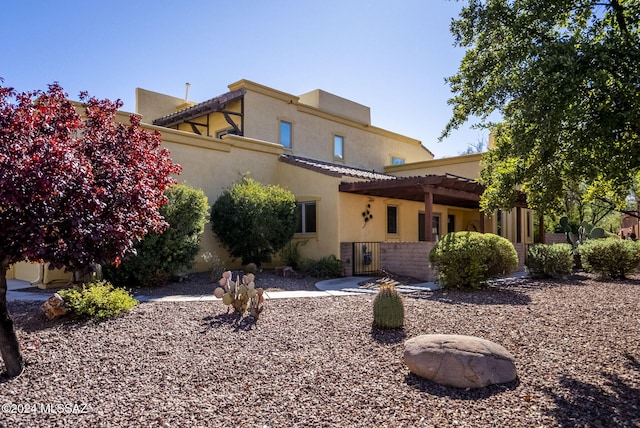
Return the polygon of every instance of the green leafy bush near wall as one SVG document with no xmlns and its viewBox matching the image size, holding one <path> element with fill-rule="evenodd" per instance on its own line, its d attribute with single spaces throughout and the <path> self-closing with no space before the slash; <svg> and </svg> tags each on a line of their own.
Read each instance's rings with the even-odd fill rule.
<svg viewBox="0 0 640 428">
<path fill-rule="evenodd" d="M 506 239 L 494 234 L 484 234 L 477 232 L 453 232 L 444 236 L 430 252 L 430 261 L 432 265 L 438 272 L 440 285 L 444 288 L 475 289 L 482 287 L 489 279 L 512 273 L 517 268 L 518 262 L 517 252 L 511 243 Z"/>
<path fill-rule="evenodd" d="M 254 263 L 259 266 L 264 262 L 270 262 L 273 254 L 281 250 L 293 237 L 296 225 L 296 198 L 291 192 L 276 185 L 265 185 L 245 176 L 241 181 L 224 190 L 212 206 L 211 213 L 211 223 L 212 229 L 221 243 L 229 252 L 232 257 L 238 257 L 242 259 L 242 264 Z"/>
<path fill-rule="evenodd" d="M 599 273 L 603 277 L 607 277 L 615 279 L 624 279 L 626 275 L 636 270 L 640 264 L 640 241 L 634 241 L 611 238 L 606 239 L 592 240 L 579 247 L 579 251 L 583 267 L 586 271 Z"/>
<path fill-rule="evenodd" d="M 203 191 L 183 184 L 177 184 L 165 192 L 169 202 L 160 208 L 160 213 L 171 226 L 162 234 L 149 233 L 136 247 L 136 255 L 126 259 L 117 267 L 113 266 L 105 266 L 103 270 L 104 277 L 119 286 L 146 286 L 161 285 L 181 271 L 192 267 L 200 247 L 200 237 L 203 232 L 209 208 L 208 200 Z"/>
<path fill-rule="evenodd" d="M 529 247 L 527 252 L 526 265 L 532 278 L 557 278 L 562 277 L 571 273 L 574 266 L 574 256 L 572 244 L 537 244 Z"/>
<path fill-rule="evenodd" d="M 291 241 L 285 245 L 281 252 L 280 256 L 282 261 L 285 265 L 290 266 L 295 270 L 299 270 L 303 264 L 304 258 L 301 254 L 299 248 L 305 245 L 309 240 L 298 240 L 296 241 Z"/>
<path fill-rule="evenodd" d="M 343 276 L 342 265 L 342 261 L 338 259 L 335 255 L 331 255 L 317 259 L 303 259 L 300 269 L 304 274 L 318 278 L 334 278 Z"/>
<path fill-rule="evenodd" d="M 65 302 L 65 304 L 75 314 L 85 317 L 96 318 L 101 320 L 113 317 L 127 311 L 136 306 L 139 302 L 135 299 L 124 289 L 115 287 L 110 283 L 106 281 L 94 281 L 84 285 L 79 289 L 77 288 L 62 290 L 58 292 Z"/>
</svg>

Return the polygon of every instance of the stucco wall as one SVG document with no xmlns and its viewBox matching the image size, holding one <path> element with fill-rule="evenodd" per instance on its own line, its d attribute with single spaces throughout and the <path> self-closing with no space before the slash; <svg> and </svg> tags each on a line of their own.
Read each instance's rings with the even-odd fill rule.
<svg viewBox="0 0 640 428">
<path fill-rule="evenodd" d="M 356 167 L 379 171 L 391 163 L 391 156 L 401 157 L 407 160 L 418 161 L 432 159 L 433 155 L 421 145 L 420 141 L 347 118 L 299 102 L 299 97 L 263 87 L 250 82 L 245 82 L 230 86 L 230 88 L 246 87 L 247 91 L 245 95 L 245 136 L 262 140 L 275 142 L 279 142 L 279 121 L 284 120 L 292 123 L 292 146 L 290 152 L 297 155 L 330 162 L 334 162 L 333 135 L 344 136 L 344 163 Z"/>
<path fill-rule="evenodd" d="M 482 158 L 482 154 L 471 154 L 452 157 L 407 163 L 402 165 L 389 166 L 385 167 L 385 172 L 393 175 L 406 177 L 407 176 L 413 176 L 429 174 L 439 174 L 437 175 L 452 174 L 471 179 L 479 179 L 481 168 L 480 162 Z"/>
<path fill-rule="evenodd" d="M 316 201 L 316 233 L 304 234 L 296 234 L 293 240 L 306 242 L 298 248 L 302 256 L 312 258 L 317 258 L 330 255 L 338 255 L 340 250 L 339 245 L 339 224 L 337 220 L 340 215 L 340 209 L 338 201 L 338 189 L 340 178 L 322 174 L 281 162 L 277 162 L 277 179 L 274 183 L 292 192 L 299 202 Z"/>
</svg>

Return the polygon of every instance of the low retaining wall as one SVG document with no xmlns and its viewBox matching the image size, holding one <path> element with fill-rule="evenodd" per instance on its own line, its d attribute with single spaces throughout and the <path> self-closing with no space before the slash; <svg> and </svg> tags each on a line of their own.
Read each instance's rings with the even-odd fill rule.
<svg viewBox="0 0 640 428">
<path fill-rule="evenodd" d="M 381 265 L 382 269 L 398 275 L 407 276 L 427 281 L 434 281 L 437 277 L 437 272 L 429 266 L 429 253 L 436 244 L 435 242 L 381 242 Z"/>
<path fill-rule="evenodd" d="M 567 243 L 567 238 L 565 234 L 563 233 L 545 233 L 545 244 Z"/>
<path fill-rule="evenodd" d="M 380 242 L 380 265 L 381 269 L 397 275 L 407 276 L 419 279 L 425 281 L 436 281 L 438 272 L 430 267 L 429 258 L 429 253 L 436 244 L 436 242 Z M 340 257 L 343 267 L 343 274 L 346 276 L 353 276 L 353 242 L 342 242 L 340 245 Z M 523 271 L 527 248 L 526 244 L 517 242 L 514 246 L 518 255 L 518 270 Z"/>
<path fill-rule="evenodd" d="M 380 242 L 380 265 L 381 269 L 399 275 L 408 276 L 426 281 L 432 281 L 437 278 L 437 274 L 429 265 L 429 253 L 436 243 L 434 242 Z M 342 242 L 340 246 L 340 256 L 343 266 L 343 272 L 345 276 L 349 276 L 353 275 L 353 243 L 349 242 Z"/>
</svg>

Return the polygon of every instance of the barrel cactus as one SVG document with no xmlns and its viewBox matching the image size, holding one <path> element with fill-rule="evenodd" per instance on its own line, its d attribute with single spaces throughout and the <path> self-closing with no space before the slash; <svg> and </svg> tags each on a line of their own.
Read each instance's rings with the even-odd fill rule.
<svg viewBox="0 0 640 428">
<path fill-rule="evenodd" d="M 379 328 L 388 329 L 401 329 L 404 325 L 404 304 L 401 296 L 393 285 L 382 285 L 375 297 L 373 303 L 374 326 Z"/>
</svg>

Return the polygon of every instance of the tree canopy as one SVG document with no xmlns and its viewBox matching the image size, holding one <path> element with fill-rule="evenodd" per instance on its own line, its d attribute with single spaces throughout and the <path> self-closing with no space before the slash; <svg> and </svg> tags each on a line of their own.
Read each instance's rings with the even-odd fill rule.
<svg viewBox="0 0 640 428">
<path fill-rule="evenodd" d="M 450 26 L 457 45 L 467 49 L 457 74 L 447 79 L 455 96 L 449 101 L 453 108 L 453 115 L 443 132 L 442 138 L 473 116 L 481 118 L 482 125 L 494 130 L 495 146 L 484 159 L 481 181 L 487 188 L 481 202 L 483 210 L 507 209 L 513 206 L 517 187 L 526 192 L 530 207 L 549 213 L 560 208 L 566 183 L 586 183 L 590 189 L 586 196 L 612 198 L 621 205 L 640 170 L 640 0 L 470 0 Z M 503 123 L 495 124 L 488 121 L 489 116 L 496 112 L 502 115 Z"/>
<path fill-rule="evenodd" d="M 171 161 L 168 151 L 160 147 L 160 135 L 143 129 L 138 116 L 131 116 L 129 125 L 116 123 L 115 115 L 122 102 L 96 99 L 83 92 L 80 97 L 84 104 L 84 119 L 58 84 L 51 84 L 47 91 L 17 93 L 11 88 L 2 86 L 0 81 L 0 349 L 10 377 L 22 372 L 22 361 L 6 302 L 6 271 L 11 264 L 24 260 L 48 262 L 51 267 L 83 270 L 95 263 L 115 263 L 132 252 L 136 243 L 150 231 L 162 232 L 167 226 L 158 208 L 167 201 L 163 191 L 175 182 L 171 175 L 181 172 L 181 167 Z"/>
</svg>

